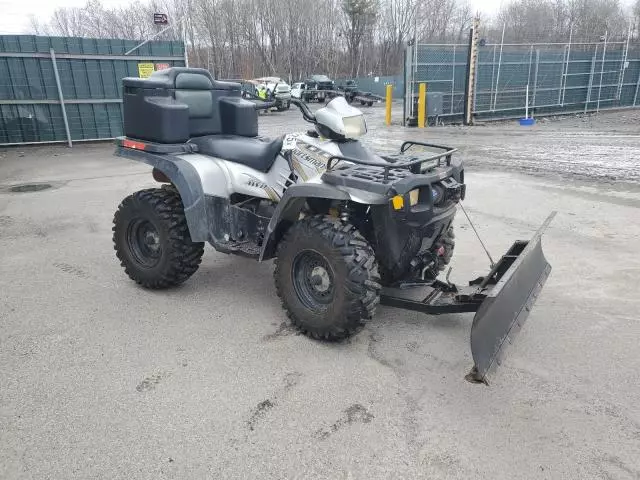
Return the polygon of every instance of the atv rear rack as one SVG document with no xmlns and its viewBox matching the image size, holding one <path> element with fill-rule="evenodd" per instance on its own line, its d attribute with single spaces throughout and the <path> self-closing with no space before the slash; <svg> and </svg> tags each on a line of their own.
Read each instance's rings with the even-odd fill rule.
<svg viewBox="0 0 640 480">
<path fill-rule="evenodd" d="M 506 346 L 512 342 L 526 320 L 551 271 L 551 267 L 544 256 L 541 245 L 542 235 L 556 214 L 554 210 L 529 241 L 516 241 L 501 259 L 495 264 L 487 275 L 471 281 L 467 287 L 461 287 L 437 280 L 429 283 L 402 283 L 393 288 L 383 288 L 380 299 L 383 305 L 421 312 L 431 315 L 472 312 L 476 312 L 471 329 L 471 347 L 474 365 L 467 379 L 473 382 L 488 383 L 487 376 L 500 364 Z"/>
</svg>

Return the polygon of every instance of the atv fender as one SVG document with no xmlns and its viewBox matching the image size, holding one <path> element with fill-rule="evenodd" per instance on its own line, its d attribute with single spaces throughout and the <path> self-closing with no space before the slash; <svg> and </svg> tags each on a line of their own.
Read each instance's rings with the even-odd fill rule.
<svg viewBox="0 0 640 480">
<path fill-rule="evenodd" d="M 189 163 L 175 156 L 164 154 L 157 154 L 117 146 L 116 155 L 145 163 L 164 174 L 177 189 L 183 202 L 187 224 L 192 241 L 197 242 L 203 242 L 208 241 L 209 235 L 205 205 L 205 199 L 200 178 L 195 168 Z"/>
<path fill-rule="evenodd" d="M 275 256 L 277 246 L 284 233 L 294 222 L 298 220 L 301 211 L 305 204 L 307 198 L 318 198 L 336 200 L 350 200 L 349 194 L 335 187 L 324 184 L 304 183 L 306 184 L 292 185 L 286 190 L 282 198 L 278 204 L 266 230 L 259 258 L 260 261 L 271 259 Z"/>
</svg>

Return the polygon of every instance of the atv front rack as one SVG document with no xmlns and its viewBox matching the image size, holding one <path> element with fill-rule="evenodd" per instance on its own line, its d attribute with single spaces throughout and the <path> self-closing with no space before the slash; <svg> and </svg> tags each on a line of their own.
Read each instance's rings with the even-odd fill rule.
<svg viewBox="0 0 640 480">
<path fill-rule="evenodd" d="M 417 186 L 441 182 L 452 176 L 455 170 L 459 170 L 460 165 L 452 161 L 452 155 L 457 149 L 438 145 L 411 141 L 403 143 L 399 154 L 381 157 L 385 162 L 336 155 L 329 157 L 326 170 L 322 177 L 323 181 L 331 184 L 354 188 L 385 195 L 389 193 L 392 188 L 398 193 L 404 194 Z M 443 151 L 432 155 L 412 156 L 407 156 L 405 152 L 413 145 L 425 146 Z M 456 188 L 460 188 L 460 198 L 464 199 L 464 185 L 456 183 Z M 336 168 L 338 161 L 350 162 L 350 165 L 345 165 L 340 168 Z"/>
<path fill-rule="evenodd" d="M 487 377 L 500 364 L 506 346 L 512 342 L 526 320 L 551 270 L 551 266 L 544 257 L 541 244 L 542 235 L 556 214 L 555 210 L 547 218 L 539 229 L 529 241 L 516 241 L 502 258 L 493 266 L 488 274 L 470 282 L 468 287 L 460 287 L 437 280 L 429 283 L 408 283 L 400 284 L 395 288 L 383 288 L 381 296 L 381 304 L 420 312 L 432 315 L 471 312 L 475 312 L 471 330 L 471 349 L 474 362 L 474 366 L 466 378 L 472 382 L 488 383 Z"/>
<path fill-rule="evenodd" d="M 446 161 L 446 167 L 451 164 L 452 155 L 458 149 L 440 145 L 414 141 L 405 141 L 401 146 L 400 153 L 381 157 L 388 163 L 382 163 L 375 161 L 360 159 L 352 157 L 337 155 L 332 156 L 328 159 L 326 171 L 330 171 L 339 161 L 345 161 L 356 164 L 376 167 L 384 169 L 386 175 L 391 170 L 403 169 L 411 171 L 415 166 L 435 161 L 434 166 L 442 166 L 442 160 Z M 417 145 L 444 151 L 435 154 L 424 156 L 413 156 L 407 158 L 405 154 L 411 147 Z"/>
</svg>

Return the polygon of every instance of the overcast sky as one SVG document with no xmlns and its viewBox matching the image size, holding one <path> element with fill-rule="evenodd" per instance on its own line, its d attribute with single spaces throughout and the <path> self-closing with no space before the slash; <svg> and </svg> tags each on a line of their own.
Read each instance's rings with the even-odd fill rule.
<svg viewBox="0 0 640 480">
<path fill-rule="evenodd" d="M 55 9 L 61 7 L 83 6 L 87 0 L 0 0 L 0 34 L 14 34 L 29 33 L 29 18 L 31 14 L 43 21 L 47 21 Z M 470 4 L 476 9 L 486 13 L 492 13 L 498 10 L 500 6 L 505 0 L 470 0 Z M 102 0 L 103 5 L 109 7 L 116 6 L 120 6 L 131 3 L 131 0 Z"/>
</svg>

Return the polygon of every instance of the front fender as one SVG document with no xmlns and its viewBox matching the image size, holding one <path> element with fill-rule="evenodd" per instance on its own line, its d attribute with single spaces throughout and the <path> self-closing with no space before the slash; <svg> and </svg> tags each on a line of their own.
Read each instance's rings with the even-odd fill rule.
<svg viewBox="0 0 640 480">
<path fill-rule="evenodd" d="M 166 154 L 156 154 L 148 152 L 120 147 L 117 147 L 115 155 L 148 164 L 163 173 L 177 189 L 183 202 L 186 219 L 192 241 L 197 242 L 206 242 L 209 237 L 204 195 L 200 177 L 194 167 L 189 163 L 177 157 Z"/>
<path fill-rule="evenodd" d="M 307 198 L 319 198 L 335 200 L 350 200 L 349 194 L 332 186 L 324 184 L 304 183 L 306 184 L 292 185 L 286 190 L 282 198 L 278 204 L 267 228 L 261 250 L 259 260 L 261 261 L 270 259 L 275 256 L 276 248 L 284 233 L 293 223 L 299 219 L 300 212 L 304 206 Z"/>
</svg>

